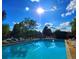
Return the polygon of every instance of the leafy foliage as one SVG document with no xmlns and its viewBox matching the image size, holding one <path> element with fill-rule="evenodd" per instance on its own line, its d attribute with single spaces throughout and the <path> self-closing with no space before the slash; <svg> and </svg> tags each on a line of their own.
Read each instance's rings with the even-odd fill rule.
<svg viewBox="0 0 79 59">
<path fill-rule="evenodd" d="M 12 32 L 12 36 L 17 38 L 21 37 L 25 38 L 28 37 L 26 38 L 30 37 L 34 37 L 37 32 L 34 30 L 36 26 L 36 21 L 33 20 L 29 18 L 25 18 L 24 21 L 20 22 L 19 24 L 15 24 Z"/>
<path fill-rule="evenodd" d="M 28 29 L 34 29 L 35 28 L 37 24 L 36 25 L 36 21 L 34 21 L 34 20 L 29 18 L 25 18 L 24 21 L 23 20 L 20 24 L 27 28 Z"/>
<path fill-rule="evenodd" d="M 7 36 L 9 33 L 9 25 L 7 24 L 2 24 L 2 32 L 3 38 L 7 37 Z"/>
<path fill-rule="evenodd" d="M 70 24 L 72 28 L 71 28 L 73 36 L 74 35 L 76 35 L 76 18 L 74 18 L 72 22 Z"/>
<path fill-rule="evenodd" d="M 3 21 L 6 17 L 6 11 L 4 9 L 2 12 L 2 19 Z"/>
<path fill-rule="evenodd" d="M 42 32 L 44 37 L 49 36 L 53 35 L 52 34 L 52 33 L 51 29 L 46 26 L 45 26 L 43 30 L 43 32 Z"/>
<path fill-rule="evenodd" d="M 53 33 L 55 36 L 55 38 L 62 39 L 72 38 L 73 37 L 71 33 L 72 32 L 67 32 L 59 30 L 57 30 L 54 32 Z"/>
</svg>

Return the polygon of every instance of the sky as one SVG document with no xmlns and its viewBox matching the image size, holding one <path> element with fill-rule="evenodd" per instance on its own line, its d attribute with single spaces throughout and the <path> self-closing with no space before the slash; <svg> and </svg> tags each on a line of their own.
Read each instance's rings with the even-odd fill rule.
<svg viewBox="0 0 79 59">
<path fill-rule="evenodd" d="M 42 31 L 45 25 L 50 25 L 49 29 L 50 27 L 52 30 L 53 31 L 57 29 L 59 29 L 63 31 L 71 31 L 71 26 L 69 24 L 73 19 L 74 18 L 76 17 L 76 1 L 74 0 L 3 0 L 2 3 L 2 9 L 6 11 L 7 15 L 6 19 L 3 21 L 3 24 L 9 24 L 10 25 L 10 29 L 12 30 L 14 25 L 17 23 L 18 23 L 24 20 L 24 18 L 29 18 L 29 17 L 36 21 L 38 25 L 36 30 L 41 31 Z M 51 28 L 51 27 L 55 27 L 56 29 Z"/>
</svg>

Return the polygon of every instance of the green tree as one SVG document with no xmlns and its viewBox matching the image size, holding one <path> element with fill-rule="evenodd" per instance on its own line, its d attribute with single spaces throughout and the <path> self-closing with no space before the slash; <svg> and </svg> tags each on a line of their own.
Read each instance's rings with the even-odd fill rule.
<svg viewBox="0 0 79 59">
<path fill-rule="evenodd" d="M 2 24 L 2 35 L 3 39 L 9 37 L 8 35 L 10 35 L 9 24 Z M 3 22 L 6 17 L 6 11 L 4 9 L 2 12 L 2 20 Z"/>
<path fill-rule="evenodd" d="M 22 22 L 25 27 L 29 29 L 35 29 L 36 25 L 37 25 L 36 22 L 37 21 L 33 21 L 35 20 L 29 18 L 25 18 L 23 22 Z"/>
<path fill-rule="evenodd" d="M 12 32 L 12 36 L 18 38 L 20 35 L 20 28 L 19 24 L 15 24 Z"/>
<path fill-rule="evenodd" d="M 74 35 L 76 35 L 76 19 L 75 17 L 71 23 L 70 22 L 72 33 Z"/>
<path fill-rule="evenodd" d="M 2 24 L 2 34 L 3 38 L 6 38 L 9 33 L 9 25 L 7 24 Z"/>
<path fill-rule="evenodd" d="M 36 25 L 36 21 L 33 20 L 29 18 L 25 18 L 23 21 L 18 24 L 15 24 L 12 32 L 12 36 L 17 38 L 21 37 L 26 38 L 27 37 L 31 37 L 34 33 L 34 31 L 33 31 Z"/>
<path fill-rule="evenodd" d="M 48 36 L 52 36 L 52 32 L 51 29 L 46 26 L 45 26 L 42 32 L 44 37 Z"/>
<path fill-rule="evenodd" d="M 6 17 L 6 11 L 4 9 L 2 12 L 2 19 L 3 21 Z"/>
<path fill-rule="evenodd" d="M 56 31 L 52 33 L 55 35 L 55 38 L 60 39 L 65 39 L 69 38 L 71 32 L 62 31 L 58 29 L 56 30 L 54 30 Z"/>
</svg>

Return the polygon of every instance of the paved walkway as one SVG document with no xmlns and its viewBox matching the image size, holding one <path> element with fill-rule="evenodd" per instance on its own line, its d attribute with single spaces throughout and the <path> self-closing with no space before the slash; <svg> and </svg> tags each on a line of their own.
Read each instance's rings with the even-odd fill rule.
<svg viewBox="0 0 79 59">
<path fill-rule="evenodd" d="M 74 42 L 76 41 L 68 40 L 67 39 L 67 43 L 70 53 L 70 54 L 72 58 L 72 59 L 76 59 L 76 44 Z M 67 53 L 68 53 L 68 52 L 67 51 Z"/>
</svg>

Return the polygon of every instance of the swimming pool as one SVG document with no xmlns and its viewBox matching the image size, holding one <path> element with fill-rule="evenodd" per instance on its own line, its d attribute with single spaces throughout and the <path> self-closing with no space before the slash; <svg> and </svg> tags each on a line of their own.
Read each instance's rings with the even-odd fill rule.
<svg viewBox="0 0 79 59">
<path fill-rule="evenodd" d="M 2 59 L 67 59 L 66 52 L 65 44 L 64 40 L 37 40 L 39 41 L 34 41 L 26 43 L 19 44 L 8 46 L 6 46 L 2 47 Z"/>
</svg>

